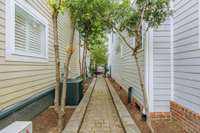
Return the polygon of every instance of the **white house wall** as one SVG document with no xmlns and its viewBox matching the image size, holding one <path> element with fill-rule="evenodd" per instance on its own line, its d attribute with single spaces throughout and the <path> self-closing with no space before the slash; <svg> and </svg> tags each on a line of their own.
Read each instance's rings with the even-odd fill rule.
<svg viewBox="0 0 200 133">
<path fill-rule="evenodd" d="M 200 57 L 200 46 L 199 39 L 200 41 L 199 30 L 199 25 L 200 17 L 199 12 L 200 14 L 199 7 L 199 0 L 175 0 L 174 5 L 175 12 L 174 15 L 174 100 L 178 103 L 193 110 L 193 111 L 200 112 Z"/>
<path fill-rule="evenodd" d="M 200 41 L 199 31 L 200 33 L 199 26 L 200 17 L 199 4 L 198 0 L 175 0 L 173 6 L 174 10 L 173 17 L 173 27 L 170 26 L 170 20 L 168 20 L 157 29 L 154 30 L 153 35 L 153 87 L 154 91 L 153 98 L 153 104 L 154 112 L 169 112 L 170 110 L 169 101 L 172 100 L 196 112 L 200 112 L 200 81 L 200 68 L 200 46 L 199 39 Z M 173 44 L 170 43 L 171 37 L 170 39 L 171 30 L 173 30 Z M 173 59 L 171 62 L 171 56 L 173 53 Z M 173 70 L 173 78 L 172 76 L 171 70 Z M 173 69 L 170 68 L 172 64 Z M 173 48 L 173 50 L 170 49 Z"/>
</svg>

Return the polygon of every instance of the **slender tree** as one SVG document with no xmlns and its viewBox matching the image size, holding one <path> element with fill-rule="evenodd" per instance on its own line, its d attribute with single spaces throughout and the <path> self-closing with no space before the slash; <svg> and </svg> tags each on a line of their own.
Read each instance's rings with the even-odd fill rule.
<svg viewBox="0 0 200 133">
<path fill-rule="evenodd" d="M 80 75 L 82 73 L 82 69 L 81 56 L 81 38 L 79 34 L 79 63 Z"/>
<path fill-rule="evenodd" d="M 81 76 L 82 76 L 85 81 L 86 79 L 86 70 L 87 68 L 86 64 L 87 50 L 87 45 L 88 45 L 85 39 L 83 48 L 83 52 L 82 56 L 83 54 L 82 59 L 82 71 Z"/>
<path fill-rule="evenodd" d="M 132 9 L 131 15 L 127 17 L 121 25 L 120 30 L 124 30 L 128 31 L 129 35 L 131 35 L 135 37 L 135 47 L 133 47 L 129 44 L 126 45 L 131 48 L 134 59 L 136 63 L 136 68 L 137 66 L 139 80 L 142 93 L 143 97 L 144 107 L 145 113 L 147 116 L 147 122 L 150 128 L 151 132 L 154 132 L 151 123 L 149 111 L 149 107 L 148 103 L 146 90 L 147 90 L 144 85 L 144 80 L 140 66 L 138 58 L 138 51 L 142 46 L 143 40 L 142 42 L 144 36 L 143 36 L 149 28 L 154 28 L 158 27 L 161 23 L 165 21 L 165 20 L 170 14 L 169 0 L 138 0 L 133 3 L 135 7 L 130 8 Z M 121 34 L 119 35 L 123 38 Z"/>
<path fill-rule="evenodd" d="M 70 44 L 66 46 L 65 52 L 66 56 L 65 54 L 64 67 L 64 76 L 62 90 L 61 106 L 62 113 L 59 113 L 59 119 L 61 123 L 64 123 L 65 106 L 66 102 L 66 98 L 68 85 L 67 84 L 69 76 L 69 68 L 71 59 L 74 52 L 74 45 L 73 47 L 74 41 L 75 29 L 73 23 L 74 25 L 73 21 L 71 25 L 72 27 L 72 34 L 70 40 Z"/>
<path fill-rule="evenodd" d="M 59 104 L 59 97 L 60 81 L 60 63 L 59 50 L 58 35 L 58 15 L 60 11 L 61 5 L 61 0 L 55 1 L 57 0 L 49 0 L 49 5 L 52 12 L 53 29 L 54 39 L 54 51 L 55 55 L 56 71 L 56 83 L 55 94 L 55 98 L 54 102 L 56 109 L 58 108 Z"/>
<path fill-rule="evenodd" d="M 55 53 L 56 71 L 56 79 L 55 98 L 55 109 L 58 115 L 58 131 L 60 132 L 63 130 L 64 126 L 64 122 L 65 106 L 67 90 L 67 84 L 69 73 L 69 68 L 71 59 L 74 52 L 74 48 L 73 46 L 74 42 L 75 30 L 75 19 L 77 15 L 79 10 L 74 10 L 72 4 L 73 6 L 73 0 L 48 0 L 50 8 L 52 11 L 53 28 L 54 36 L 54 49 Z M 67 7 L 70 18 L 71 25 L 70 25 L 72 30 L 70 39 L 69 44 L 66 45 L 65 51 L 64 68 L 64 77 L 62 89 L 62 93 L 60 96 L 60 61 L 59 52 L 58 33 L 58 17 L 59 13 L 65 14 L 64 13 L 66 10 Z M 60 102 L 60 98 L 61 96 L 61 100 Z"/>
<path fill-rule="evenodd" d="M 60 57 L 59 50 L 58 33 L 58 17 L 59 13 L 64 13 L 64 7 L 65 9 L 64 1 L 62 0 L 48 0 L 48 3 L 52 13 L 53 28 L 54 40 L 54 48 L 55 58 L 56 74 L 56 82 L 55 93 L 55 97 L 54 102 L 55 108 L 54 108 L 56 112 L 59 115 L 57 116 L 61 116 L 62 115 L 62 111 L 61 111 L 59 99 L 60 99 L 60 75 L 61 77 L 60 72 Z M 59 119 L 57 124 L 59 132 L 62 130 L 62 126 L 63 124 Z"/>
</svg>

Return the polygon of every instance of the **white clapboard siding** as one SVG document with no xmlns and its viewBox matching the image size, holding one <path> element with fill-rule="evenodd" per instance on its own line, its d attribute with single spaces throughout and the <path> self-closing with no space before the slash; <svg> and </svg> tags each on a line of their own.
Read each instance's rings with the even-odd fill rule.
<svg viewBox="0 0 200 133">
<path fill-rule="evenodd" d="M 5 40 L 2 38 L 5 38 L 5 14 L 4 16 L 5 12 L 5 2 L 4 1 L 0 1 L 0 57 L 1 57 L 6 53 L 4 52 L 5 46 L 2 45 L 5 44 Z"/>
<path fill-rule="evenodd" d="M 198 0 L 175 0 L 174 25 L 175 29 L 174 30 L 174 81 L 174 97 L 175 101 L 184 106 L 189 108 L 193 110 L 193 111 L 200 112 L 200 103 L 199 105 L 200 97 L 200 75 L 199 77 L 200 71 L 200 62 L 199 35 L 199 13 L 198 4 L 200 4 Z"/>
<path fill-rule="evenodd" d="M 170 18 L 163 23 L 163 24 L 153 31 L 153 93 L 153 111 L 156 112 L 169 112 L 170 110 L 169 101 L 170 103 L 170 86 L 171 82 L 170 73 L 170 62 L 171 57 L 170 46 L 170 37 L 171 39 L 170 33 L 171 35 L 170 28 Z"/>
<path fill-rule="evenodd" d="M 110 45 L 110 54 L 109 58 L 112 71 L 112 77 L 121 85 L 125 88 L 133 87 L 133 94 L 132 94 L 142 105 L 143 103 L 143 102 L 141 90 L 140 88 L 138 74 L 137 69 L 134 58 L 131 51 L 123 42 L 124 41 L 119 41 L 122 43 L 120 44 L 118 44 L 118 43 L 119 39 L 116 39 L 117 35 L 115 35 L 114 43 Z M 144 72 L 144 52 L 142 49 L 138 54 L 139 61 L 142 72 L 143 74 Z M 127 39 L 133 43 L 133 40 L 129 38 L 128 39 L 128 35 L 124 33 L 126 35 Z M 120 49 L 116 53 L 117 48 L 115 47 L 120 47 Z M 120 46 L 121 45 L 122 45 L 121 48 Z M 126 91 L 128 91 L 127 89 Z"/>
<path fill-rule="evenodd" d="M 50 10 L 49 11 L 47 0 L 35 0 L 27 1 L 35 10 L 48 20 L 49 29 L 48 40 L 48 53 L 49 57 L 48 62 L 43 63 L 39 62 L 35 62 L 11 61 L 6 60 L 5 54 L 6 46 L 6 42 L 5 37 L 6 39 L 5 26 L 5 15 L 6 17 L 5 6 L 6 0 L 0 0 L 0 109 L 7 107 L 39 93 L 42 91 L 46 90 L 55 86 L 55 64 L 53 42 L 54 42 L 53 37 L 52 20 Z M 59 15 L 58 23 L 59 39 L 60 49 L 61 67 L 63 67 L 63 63 L 65 54 L 65 47 L 69 44 L 71 29 L 70 20 L 67 14 L 63 15 Z M 78 61 L 77 46 L 76 47 L 76 51 L 73 56 L 71 65 L 71 69 L 70 78 L 74 78 L 80 75 Z M 35 43 L 31 45 L 30 50 L 34 53 L 39 53 L 40 51 L 35 47 L 39 44 Z M 15 44 L 20 50 L 24 49 L 24 44 L 20 41 Z M 16 30 L 21 31 L 19 24 L 22 24 L 19 17 L 16 21 L 20 23 L 16 23 Z M 33 39 L 38 37 L 37 31 L 33 30 L 31 34 L 33 35 Z M 78 37 L 76 33 L 75 41 L 75 45 L 79 45 L 78 44 Z M 23 33 L 18 32 L 17 36 L 18 38 L 23 37 Z"/>
</svg>

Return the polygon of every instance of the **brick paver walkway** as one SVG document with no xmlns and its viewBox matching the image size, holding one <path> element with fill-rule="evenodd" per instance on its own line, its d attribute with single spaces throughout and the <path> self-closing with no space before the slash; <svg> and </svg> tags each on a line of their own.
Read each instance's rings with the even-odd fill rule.
<svg viewBox="0 0 200 133">
<path fill-rule="evenodd" d="M 97 79 L 96 85 L 93 92 L 92 96 L 87 109 L 86 114 L 81 127 L 80 132 L 81 133 L 124 133 L 123 129 L 117 114 L 116 110 L 112 101 L 111 96 L 107 87 L 105 80 L 101 77 Z"/>
</svg>

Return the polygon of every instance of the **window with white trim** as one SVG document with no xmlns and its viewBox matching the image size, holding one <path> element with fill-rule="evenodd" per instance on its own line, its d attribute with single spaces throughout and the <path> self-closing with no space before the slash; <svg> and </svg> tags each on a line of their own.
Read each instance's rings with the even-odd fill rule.
<svg viewBox="0 0 200 133">
<path fill-rule="evenodd" d="M 48 57 L 48 27 L 47 20 L 42 16 L 24 0 L 8 0 L 6 4 L 7 10 L 6 8 L 7 13 L 6 20 L 7 25 L 6 28 L 7 43 L 6 52 L 8 59 L 20 61 L 45 61 Z M 9 5 L 12 8 L 8 8 Z"/>
</svg>

